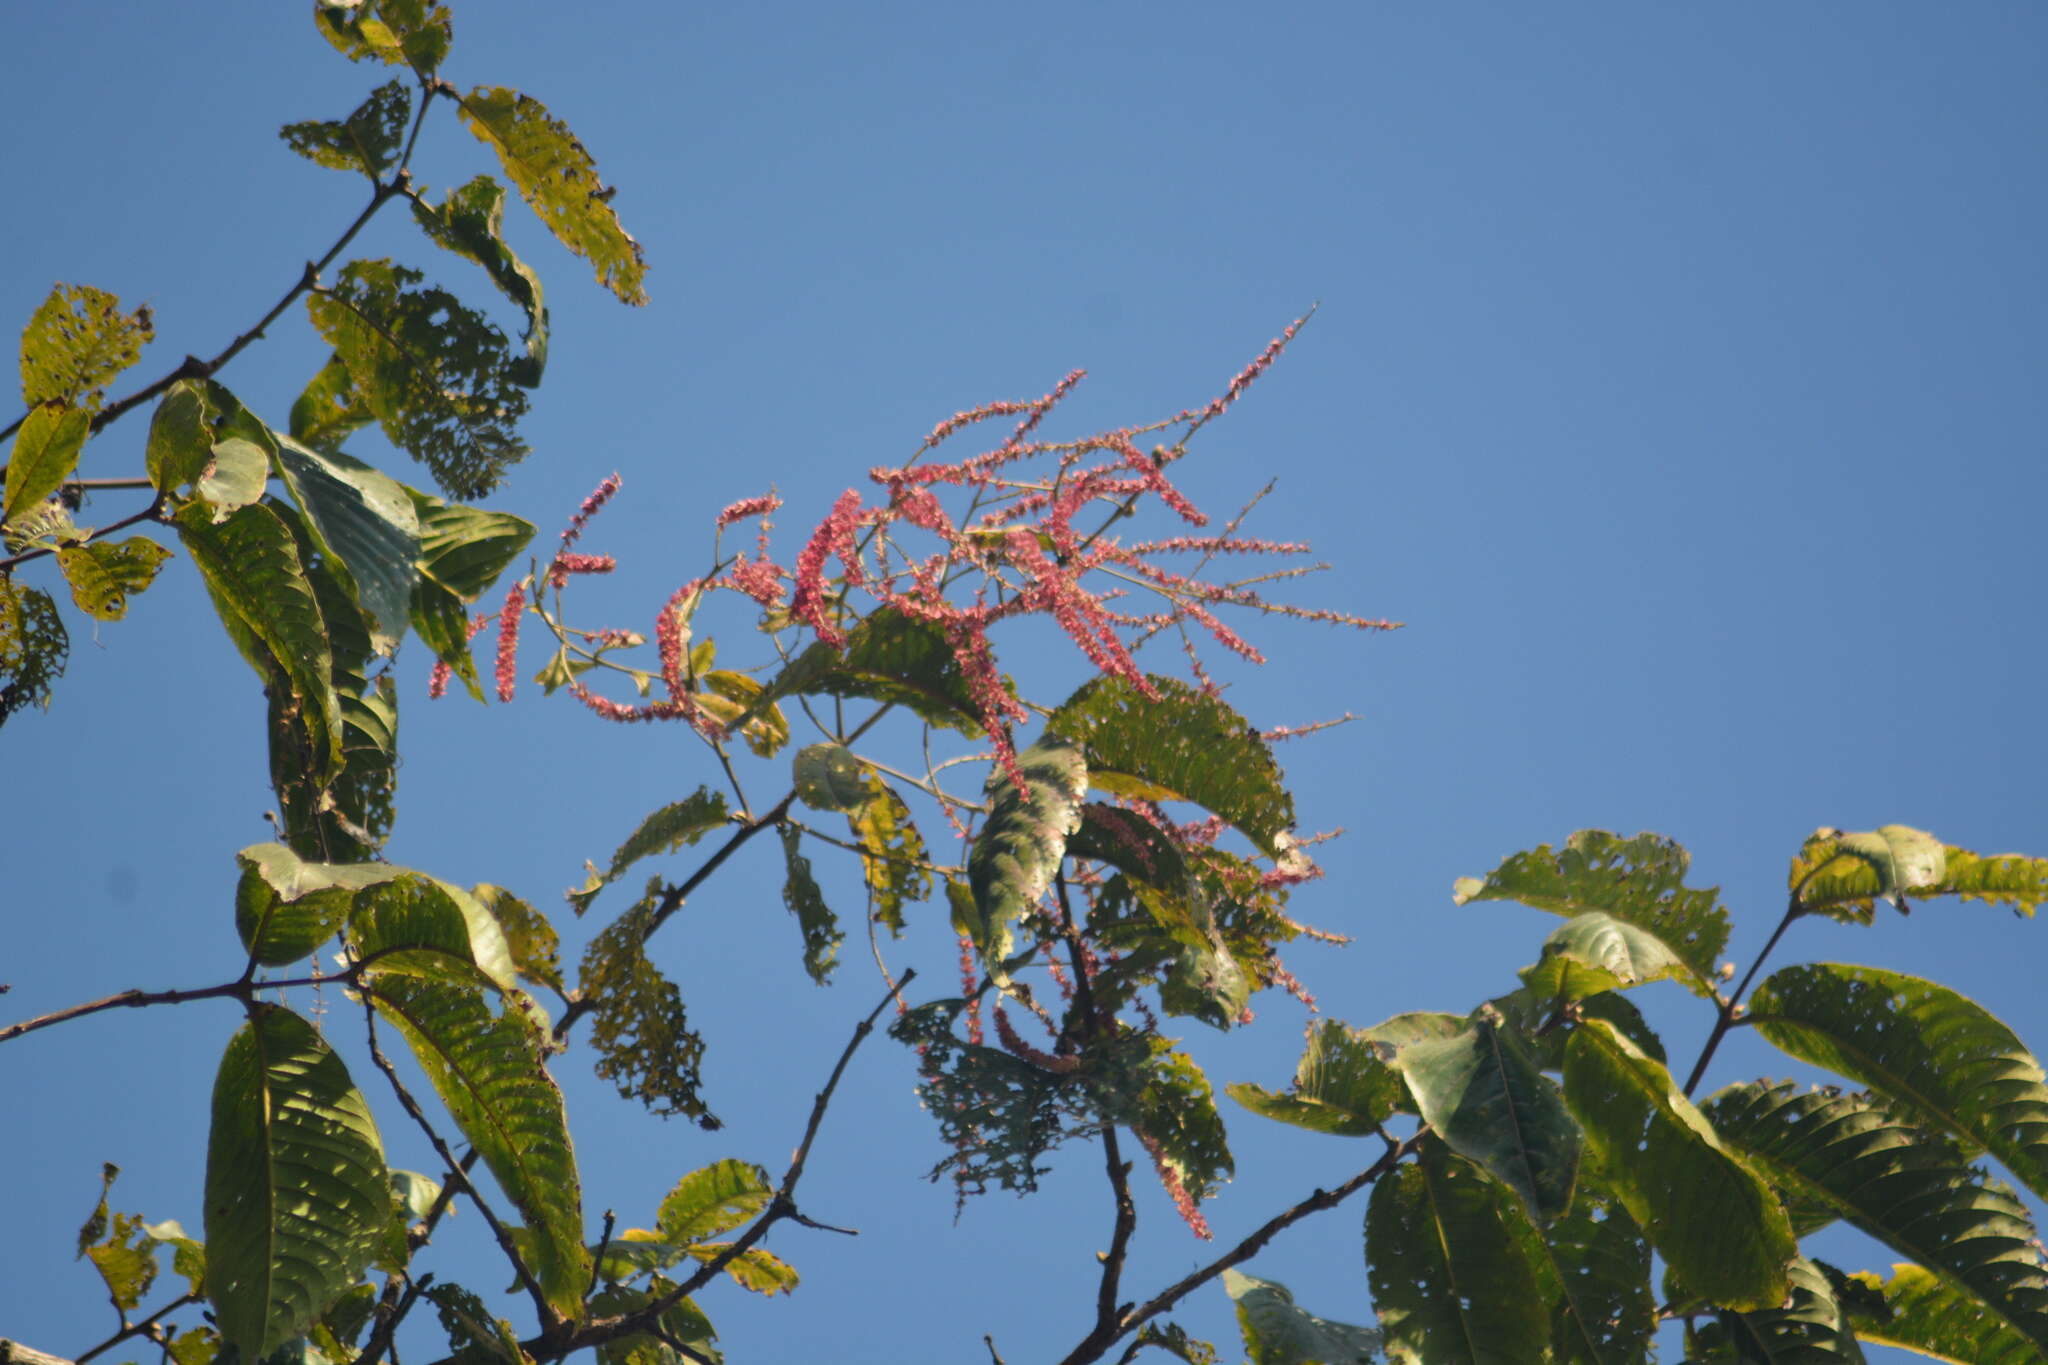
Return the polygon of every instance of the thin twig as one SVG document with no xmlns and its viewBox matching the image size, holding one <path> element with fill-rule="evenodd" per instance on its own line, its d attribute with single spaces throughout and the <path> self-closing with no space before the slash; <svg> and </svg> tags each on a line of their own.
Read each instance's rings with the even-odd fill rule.
<svg viewBox="0 0 2048 1365">
<path fill-rule="evenodd" d="M 1770 954 L 1793 923 L 1804 912 L 1800 897 L 1803 881 L 1791 894 L 1785 913 L 1732 994 L 1718 999 L 1716 1022 L 1683 1086 L 1683 1093 L 1689 1098 L 1699 1084 L 1712 1057 L 1723 1039 L 1741 1018 L 1741 1002 Z"/>
<path fill-rule="evenodd" d="M 83 1365 L 123 1341 L 138 1335 L 146 1335 L 166 1316 L 176 1310 L 199 1301 L 199 1295 L 187 1292 L 156 1310 L 147 1317 L 134 1323 L 125 1325 L 121 1331 L 82 1353 L 76 1359 L 76 1365 Z M 17 1353 L 16 1360 L 22 1359 Z"/>
<path fill-rule="evenodd" d="M 252 981 L 246 978 L 205 988 L 164 990 L 152 992 L 134 988 L 114 995 L 68 1007 L 0 1029 L 0 1043 L 49 1026 L 109 1009 L 185 1003 L 193 1000 L 220 998 L 253 999 L 260 991 L 313 984 L 317 981 L 333 981 L 334 977 L 306 977 L 281 980 Z"/>
<path fill-rule="evenodd" d="M 92 539 L 98 539 L 111 533 L 145 521 L 157 520 L 161 509 L 162 500 L 160 496 L 143 510 L 93 530 L 90 534 Z M 5 573 L 20 564 L 57 553 L 61 547 L 51 546 L 27 550 L 5 559 L 0 559 L 0 573 Z"/>
<path fill-rule="evenodd" d="M 1391 1144 L 1376 1162 L 1333 1190 L 1320 1189 L 1270 1219 L 1227 1252 L 1173 1284 L 1139 1306 L 1121 1313 L 1110 1331 L 1098 1327 L 1062 1360 L 1061 1365 L 1079 1365 L 1099 1359 L 1118 1338 L 1173 1307 L 1186 1295 L 1253 1256 L 1282 1231 L 1314 1213 L 1333 1208 L 1386 1173 L 1418 1146 L 1427 1129 L 1421 1128 L 1403 1142 Z"/>
</svg>

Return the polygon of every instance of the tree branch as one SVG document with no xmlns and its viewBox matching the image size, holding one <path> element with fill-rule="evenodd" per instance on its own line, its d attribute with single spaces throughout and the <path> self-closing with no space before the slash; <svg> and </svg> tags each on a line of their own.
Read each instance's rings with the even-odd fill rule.
<svg viewBox="0 0 2048 1365">
<path fill-rule="evenodd" d="M 1699 1084 L 1712 1057 L 1723 1039 L 1741 1017 L 1741 1001 L 1761 969 L 1765 960 L 1792 924 L 1804 912 L 1796 888 L 1791 896 L 1784 915 L 1732 994 L 1718 1001 L 1716 1022 L 1683 1086 L 1683 1093 L 1689 1098 Z"/>
<path fill-rule="evenodd" d="M 1079 1365 L 1098 1360 L 1117 1339 L 1173 1306 L 1187 1294 L 1258 1253 L 1278 1233 L 1314 1213 L 1334 1207 L 1379 1178 L 1417 1147 L 1426 1130 L 1426 1126 L 1400 1143 L 1392 1143 L 1376 1162 L 1334 1190 L 1319 1190 L 1270 1219 L 1235 1246 L 1205 1266 L 1189 1274 L 1138 1307 L 1122 1312 L 1108 1331 L 1099 1326 L 1063 1359 L 1060 1365 Z"/>
</svg>

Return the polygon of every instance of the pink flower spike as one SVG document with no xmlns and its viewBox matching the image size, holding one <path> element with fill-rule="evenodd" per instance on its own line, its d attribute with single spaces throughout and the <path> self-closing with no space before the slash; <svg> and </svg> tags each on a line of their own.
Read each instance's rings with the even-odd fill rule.
<svg viewBox="0 0 2048 1365">
<path fill-rule="evenodd" d="M 757 516 L 766 516 L 783 506 L 779 495 L 772 493 L 738 501 L 728 506 L 719 513 L 714 525 L 718 529 L 722 529 L 738 521 Z"/>
<path fill-rule="evenodd" d="M 829 619 L 824 610 L 825 587 L 823 571 L 826 560 L 837 552 L 848 569 L 848 582 L 860 582 L 860 575 L 854 555 L 853 532 L 861 517 L 860 495 L 850 488 L 841 494 L 830 514 L 820 523 L 798 558 L 796 568 L 796 587 L 791 606 L 792 616 L 812 626 L 821 640 L 842 647 L 846 636 Z"/>
<path fill-rule="evenodd" d="M 520 621 L 525 605 L 525 584 L 514 584 L 508 591 L 499 618 L 499 634 L 496 658 L 495 680 L 499 701 L 508 703 L 514 698 L 516 679 L 516 661 Z"/>
<path fill-rule="evenodd" d="M 437 659 L 431 671 L 428 693 L 429 700 L 438 700 L 445 696 L 448 685 L 452 678 L 452 668 L 445 659 Z"/>
<path fill-rule="evenodd" d="M 602 481 L 584 500 L 569 526 L 561 534 L 562 549 L 566 549 L 574 544 L 587 524 L 604 506 L 621 487 L 621 477 L 615 472 Z"/>
</svg>

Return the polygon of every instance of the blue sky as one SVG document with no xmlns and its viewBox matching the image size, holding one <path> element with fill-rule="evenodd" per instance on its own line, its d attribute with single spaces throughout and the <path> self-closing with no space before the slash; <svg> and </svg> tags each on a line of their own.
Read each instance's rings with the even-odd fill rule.
<svg viewBox="0 0 2048 1365">
<path fill-rule="evenodd" d="M 536 452 L 491 502 L 554 530 L 607 472 L 626 482 L 585 543 L 625 563 L 586 596 L 595 623 L 638 625 L 705 561 L 715 509 L 777 484 L 786 555 L 838 494 L 960 407 L 1041 393 L 1073 366 L 1091 370 L 1052 428 L 1069 436 L 1198 404 L 1311 303 L 1321 310 L 1280 365 L 1197 445 L 1185 486 L 1217 514 L 1277 479 L 1251 530 L 1312 540 L 1332 566 L 1299 600 L 1408 622 L 1391 637 L 1254 623 L 1272 666 L 1231 673 L 1233 703 L 1262 725 L 1361 717 L 1282 751 L 1308 829 L 1346 828 L 1297 911 L 1356 940 L 1292 960 L 1330 1015 L 1363 1025 L 1408 1008 L 1462 1009 L 1512 986 L 1553 922 L 1516 906 L 1453 907 L 1451 880 L 1586 825 L 1673 835 L 1728 898 L 1744 966 L 1776 919 L 1786 862 L 1812 827 L 1912 823 L 1976 850 L 2048 852 L 2039 559 L 2048 320 L 2041 253 L 2048 19 L 2035 6 L 1293 6 L 560 6 L 459 4 L 452 81 L 512 85 L 545 100 L 593 149 L 651 263 L 648 308 L 625 311 L 516 207 L 508 234 L 548 283 L 554 350 L 526 432 Z M 381 76 L 332 54 L 297 4 L 10 11 L 0 114 L 16 131 L 0 317 L 23 320 L 58 279 L 153 304 L 160 334 L 136 375 L 150 377 L 246 328 L 360 206 L 360 182 L 290 156 L 276 125 L 343 115 Z M 261 699 L 180 560 L 120 624 L 80 624 L 55 707 L 8 725 L 0 969 L 10 1020 L 130 986 L 201 985 L 235 975 L 232 852 L 267 837 Z M 732 1359 L 974 1359 L 989 1331 L 1011 1362 L 1056 1356 L 1082 1334 L 1108 1218 L 1095 1154 L 1075 1149 L 1040 1198 L 989 1197 L 953 1223 L 950 1194 L 917 1178 L 941 1154 L 902 1049 L 878 1039 L 860 1053 L 807 1176 L 808 1211 L 862 1236 L 779 1233 L 772 1245 L 806 1275 L 793 1301 L 706 1297 Z M 34 1109 L 0 1135 L 9 1292 L 0 1331 L 66 1353 L 106 1334 L 96 1278 L 65 1255 L 107 1159 L 126 1168 L 115 1204 L 196 1225 L 207 1089 L 233 1009 L 205 1004 L 80 1021 L 0 1050 L 0 1085 Z M 728 1154 L 781 1169 L 816 1084 L 879 989 L 855 952 L 829 990 L 805 980 L 768 848 L 711 882 L 656 945 L 713 1047 L 706 1073 L 725 1131 L 658 1123 L 614 1102 L 576 1049 L 562 1062 L 591 1209 L 643 1224 L 677 1175 Z M 406 704 L 396 861 L 548 902 L 655 806 L 716 775 L 681 733 L 599 726 L 563 699 L 427 705 L 418 647 L 400 661 Z M 1802 923 L 1781 958 L 1881 963 L 1956 984 L 2035 1041 L 2048 1038 L 2040 925 L 1938 902 L 1862 931 Z M 1210 1211 L 1222 1245 L 1372 1153 L 1230 1114 L 1241 1174 Z M 1329 1318 L 1365 1320 L 1358 1203 L 1293 1230 L 1252 1265 Z M 296 309 L 221 378 L 278 424 L 323 353 Z M 1299 1010 L 1274 998 L 1253 1030 L 1197 1041 L 1215 1080 L 1283 1081 L 1298 1049 Z M 1131 1290 L 1150 1292 L 1208 1257 L 1147 1187 Z M 420 263 L 480 302 L 488 286 L 390 214 L 356 248 Z M 484 148 L 441 117 L 416 163 L 437 189 L 489 168 Z M 500 1289 L 474 1216 L 439 1238 L 449 1276 Z M 88 449 L 86 474 L 135 472 L 144 424 L 131 417 Z M 1077 674 L 1064 652 L 1020 646 L 1005 665 L 1055 698 Z M 1686 1058 L 1709 1021 L 1669 985 L 1648 1002 Z M 942 981 L 952 939 L 928 907 L 899 953 Z M 1709 1084 L 1796 1069 L 1738 1037 Z M 1218 1289 L 1180 1319 L 1234 1350 Z M 384 1130 L 399 1165 L 429 1162 L 393 1109 Z M 1881 1269 L 1885 1254 L 1842 1240 L 1823 1254 Z"/>
</svg>

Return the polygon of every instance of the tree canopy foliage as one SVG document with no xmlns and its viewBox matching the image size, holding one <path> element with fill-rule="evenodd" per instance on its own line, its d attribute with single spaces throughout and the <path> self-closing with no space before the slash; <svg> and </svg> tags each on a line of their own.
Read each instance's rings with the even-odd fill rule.
<svg viewBox="0 0 2048 1365">
<path fill-rule="evenodd" d="M 1248 1028 L 1262 992 L 1308 996 L 1284 957 L 1305 936 L 1295 892 L 1319 875 L 1272 741 L 1210 678 L 1204 652 L 1264 658 L 1246 623 L 1288 618 L 1369 631 L 1392 625 L 1271 597 L 1308 548 L 1213 526 L 1175 482 L 1175 466 L 1294 340 L 1297 320 L 1205 403 L 1162 419 L 1055 441 L 1040 429 L 1080 377 L 939 421 L 907 464 L 877 467 L 787 554 L 771 543 L 772 492 L 702 515 L 710 555 L 636 630 L 585 620 L 574 589 L 617 561 L 581 547 L 622 483 L 603 479 L 551 545 L 524 518 L 478 507 L 528 453 L 518 429 L 551 358 L 543 282 L 503 238 L 508 186 L 622 304 L 645 303 L 644 262 L 587 147 L 540 101 L 504 86 L 451 84 L 452 14 L 427 0 L 322 0 L 317 31 L 379 82 L 347 113 L 282 128 L 289 150 L 368 185 L 363 210 L 245 334 L 113 399 L 154 333 L 153 316 L 87 284 L 59 284 L 26 323 L 0 513 L 0 722 L 42 724 L 81 625 L 114 622 L 166 572 L 196 572 L 229 643 L 261 679 L 277 837 L 218 856 L 241 949 L 212 986 L 117 993 L 0 1028 L 4 1043 L 111 1008 L 231 1000 L 242 1018 L 219 1042 L 197 1230 L 119 1210 L 112 1165 L 75 1246 L 104 1281 L 115 1324 L 66 1343 L 0 1343 L 15 1358 L 154 1350 L 180 1365 L 235 1359 L 378 1365 L 430 1327 L 448 1361 L 524 1364 L 592 1350 L 612 1365 L 718 1361 L 718 1295 L 791 1293 L 800 1270 L 762 1244 L 779 1223 L 821 1230 L 802 1180 L 849 1059 L 878 1030 L 903 1049 L 958 1196 L 1038 1189 L 1063 1146 L 1100 1150 L 1112 1231 L 1066 1361 L 1219 1358 L 1172 1317 L 1191 1294 L 1227 1296 L 1253 1362 L 1644 1362 L 1675 1331 L 1692 1361 L 1860 1361 L 1863 1341 L 1969 1363 L 2048 1359 L 2048 1271 L 2024 1193 L 2048 1199 L 2048 1078 L 2013 1030 L 1950 986 L 1873 966 L 1765 961 L 1794 921 L 1827 918 L 1847 933 L 1927 899 L 1982 900 L 2030 916 L 2048 895 L 2048 858 L 1975 852 L 1918 828 L 1820 829 L 1793 848 L 1778 928 L 1739 981 L 1725 958 L 1733 916 L 1671 838 L 1582 830 L 1455 881 L 1455 902 L 1510 901 L 1553 916 L 1516 983 L 1445 1012 L 1314 1022 L 1292 1079 L 1213 1081 L 1183 1042 L 1191 1030 Z M 623 1100 L 718 1131 L 700 1063 L 708 1043 L 647 944 L 740 847 L 771 833 L 780 845 L 793 952 L 820 983 L 873 956 L 877 997 L 815 1063 L 816 1100 L 781 1171 L 734 1156 L 679 1172 L 660 1206 L 615 1218 L 577 1157 L 558 1071 L 574 1038 Z M 397 652 L 413 637 L 436 661 L 430 692 L 510 703 L 526 684 L 612 723 L 665 724 L 702 746 L 692 789 L 626 828 L 565 902 L 600 925 L 572 964 L 551 913 L 494 884 L 464 885 L 384 858 L 399 807 Z M 1195 1237 L 1236 1164 L 1232 1128 L 1267 1121 L 1364 1144 L 1351 1180 L 1309 1193 L 1172 1284 L 1130 1284 L 1136 1181 L 1156 1178 Z M 1373 1323 L 1325 1318 L 1246 1266 L 1284 1229 L 1360 1202 Z M 252 411 L 219 376 L 298 305 L 328 353 L 286 414 Z M 110 423 L 148 412 L 133 513 L 85 525 L 80 454 Z M 436 1268 L 432 1235 L 459 1200 L 487 1224 L 518 1298 L 508 1311 Z M 443 105 L 502 165 L 435 198 L 415 178 L 420 129 Z M 1841 1084 L 1741 1081 L 1698 1094 L 1722 1041 L 1742 1028 Z M 1011 632 L 1029 617 L 1050 621 L 1088 665 L 1084 685 L 1049 695 Z M 425 240 L 413 261 L 347 258 L 362 226 L 402 199 Z M 887 944 L 911 934 L 957 945 L 961 977 L 941 987 L 887 964 Z M 1653 1030 L 1631 993 L 1669 981 L 1698 1002 L 1698 1039 Z M 1844 1222 L 1897 1254 L 1888 1267 L 1836 1267 L 1804 1247 Z M 517 340 L 437 278 L 478 269 L 524 321 Z M 394 1168 L 382 1133 L 410 1125 L 432 1145 L 434 1170 Z M 833 907 L 814 859 L 855 867 L 865 903 Z M 420 467 L 378 468 L 357 436 L 373 428 Z M 1184 648 L 1185 677 L 1155 667 L 1158 637 Z M 322 1018 L 305 1003 L 323 982 L 348 1002 Z M 1166 535 L 1126 535 L 1141 513 L 1180 522 Z"/>
</svg>

